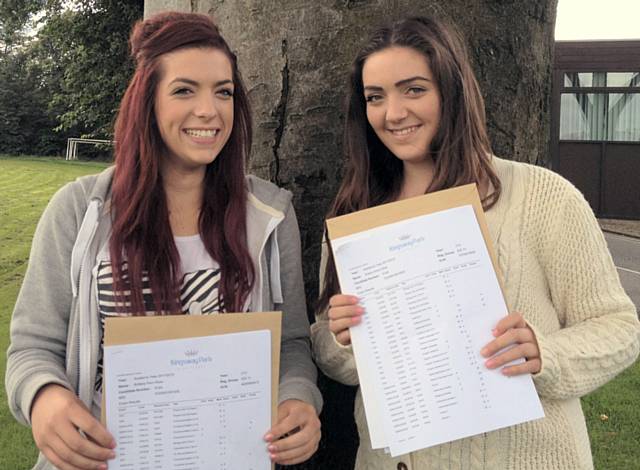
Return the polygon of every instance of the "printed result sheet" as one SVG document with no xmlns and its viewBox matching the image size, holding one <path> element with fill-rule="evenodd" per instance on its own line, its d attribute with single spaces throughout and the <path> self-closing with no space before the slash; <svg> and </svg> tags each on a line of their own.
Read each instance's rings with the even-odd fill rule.
<svg viewBox="0 0 640 470">
<path fill-rule="evenodd" d="M 229 470 L 239 468 L 251 470 L 269 470 L 272 466 L 262 437 L 271 425 L 271 334 L 268 329 L 248 332 L 105 347 L 106 407 L 107 425 L 117 441 L 116 458 L 108 463 L 111 470 L 180 469 L 199 470 L 212 469 Z"/>
<path fill-rule="evenodd" d="M 360 325 L 351 328 L 351 336 L 373 448 L 386 448 L 394 456 L 542 417 L 544 414 L 530 376 L 505 377 L 499 371 L 486 369 L 480 349 L 492 339 L 491 330 L 508 311 L 472 206 L 468 205 L 417 217 L 331 240 L 342 292 L 357 295 L 366 312 Z"/>
</svg>

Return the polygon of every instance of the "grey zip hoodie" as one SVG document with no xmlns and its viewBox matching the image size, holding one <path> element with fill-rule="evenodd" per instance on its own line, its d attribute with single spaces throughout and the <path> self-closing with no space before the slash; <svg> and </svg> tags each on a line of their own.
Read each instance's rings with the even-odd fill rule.
<svg viewBox="0 0 640 470">
<path fill-rule="evenodd" d="M 111 227 L 108 206 L 113 167 L 97 175 L 86 176 L 66 185 L 55 194 L 39 221 L 33 240 L 28 267 L 14 310 L 10 330 L 11 342 L 7 354 L 6 386 L 10 410 L 22 424 L 30 424 L 30 410 L 37 391 L 46 384 L 55 383 L 74 391 L 97 417 L 99 411 L 92 404 L 101 334 L 92 269 L 101 247 L 108 242 Z M 248 247 L 256 269 L 256 281 L 248 302 L 248 311 L 282 310 L 283 314 L 282 327 L 279 402 L 289 399 L 298 399 L 313 405 L 319 414 L 322 406 L 322 398 L 316 386 L 316 369 L 311 359 L 308 322 L 303 287 L 299 233 L 290 193 L 256 177 L 248 176 L 247 227 Z M 41 455 L 34 469 L 54 468 Z"/>
</svg>

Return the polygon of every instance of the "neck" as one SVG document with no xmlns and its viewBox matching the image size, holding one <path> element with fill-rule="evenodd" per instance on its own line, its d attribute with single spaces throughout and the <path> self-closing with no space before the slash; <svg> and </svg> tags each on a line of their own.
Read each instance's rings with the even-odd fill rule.
<svg viewBox="0 0 640 470">
<path fill-rule="evenodd" d="M 433 160 L 429 158 L 426 160 L 418 163 L 406 162 L 403 163 L 403 179 L 400 193 L 397 199 L 398 200 L 424 195 L 426 191 L 433 179 L 435 168 Z M 477 188 L 481 199 L 485 198 L 494 189 L 489 180 L 486 176 L 477 182 Z"/>
<path fill-rule="evenodd" d="M 205 172 L 205 167 L 200 167 L 195 170 L 187 170 L 166 166 L 161 169 L 164 190 L 166 195 L 170 224 L 174 236 L 185 236 L 199 234 L 199 216 L 202 203 L 203 193 L 203 187 Z"/>
<path fill-rule="evenodd" d="M 425 194 L 427 189 L 432 182 L 435 168 L 432 158 L 429 157 L 424 160 L 419 162 L 403 162 L 403 176 L 401 188 L 398 200 L 405 199 Z"/>
</svg>

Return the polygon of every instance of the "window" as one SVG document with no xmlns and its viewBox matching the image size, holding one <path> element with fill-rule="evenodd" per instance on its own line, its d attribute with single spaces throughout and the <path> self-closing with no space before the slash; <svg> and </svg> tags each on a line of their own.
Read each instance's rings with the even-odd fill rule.
<svg viewBox="0 0 640 470">
<path fill-rule="evenodd" d="M 561 93 L 560 122 L 560 140 L 607 141 L 627 142 L 631 141 L 640 142 L 640 72 L 574 72 L 564 74 L 564 88 L 577 89 Z"/>
<path fill-rule="evenodd" d="M 607 114 L 607 140 L 616 141 L 640 141 L 640 94 L 621 94 L 613 93 L 609 95 L 609 100 Z"/>
<path fill-rule="evenodd" d="M 615 87 L 636 88 L 640 89 L 640 72 L 573 72 L 564 74 L 564 88 L 581 88 L 604 87 Z"/>
<path fill-rule="evenodd" d="M 607 72 L 607 87 L 627 87 L 640 88 L 640 72 L 636 73 L 630 72 Z"/>
</svg>

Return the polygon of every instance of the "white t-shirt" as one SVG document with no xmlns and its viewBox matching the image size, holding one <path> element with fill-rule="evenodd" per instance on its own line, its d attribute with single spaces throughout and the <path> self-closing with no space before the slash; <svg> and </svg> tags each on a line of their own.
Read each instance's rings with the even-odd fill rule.
<svg viewBox="0 0 640 470">
<path fill-rule="evenodd" d="M 208 314 L 218 314 L 221 310 L 218 296 L 220 281 L 220 271 L 218 263 L 211 258 L 205 247 L 199 234 L 191 236 L 174 237 L 180 260 L 180 300 L 183 313 L 195 315 Z M 98 259 L 94 271 L 96 278 L 98 308 L 100 314 L 101 330 L 104 331 L 105 319 L 109 317 L 122 317 L 131 316 L 127 313 L 117 312 L 113 287 L 113 274 L 110 259 Z M 143 272 L 143 299 L 145 306 L 145 315 L 156 315 L 150 288 L 148 276 Z M 94 399 L 94 403 L 100 407 L 101 402 L 103 357 L 102 344 L 99 353 Z M 128 292 L 124 292 L 124 308 L 130 305 Z M 123 261 L 123 278 L 127 276 L 127 263 Z"/>
</svg>

